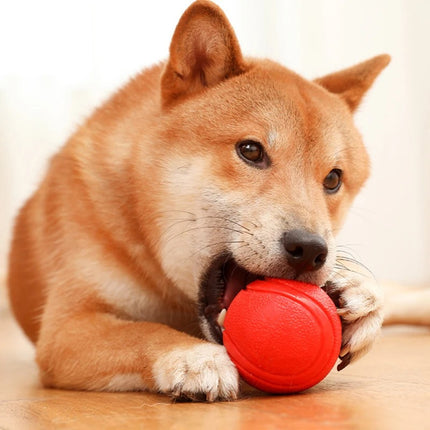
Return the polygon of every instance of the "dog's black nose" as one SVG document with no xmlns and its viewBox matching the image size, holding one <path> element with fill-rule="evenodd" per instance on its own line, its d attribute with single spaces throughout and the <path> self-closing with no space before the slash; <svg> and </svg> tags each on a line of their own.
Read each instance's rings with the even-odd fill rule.
<svg viewBox="0 0 430 430">
<path fill-rule="evenodd" d="M 317 270 L 323 266 L 327 258 L 328 250 L 325 240 L 320 236 L 301 229 L 285 232 L 282 238 L 282 242 L 287 254 L 288 263 L 296 270 L 297 275 L 309 271 L 313 271 Z"/>
</svg>

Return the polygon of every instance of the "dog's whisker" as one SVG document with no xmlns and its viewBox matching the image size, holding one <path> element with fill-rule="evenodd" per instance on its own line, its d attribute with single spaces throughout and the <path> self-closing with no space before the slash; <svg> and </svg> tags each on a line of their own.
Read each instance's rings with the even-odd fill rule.
<svg viewBox="0 0 430 430">
<path fill-rule="evenodd" d="M 190 215 L 194 218 L 196 217 L 195 213 L 189 211 L 176 209 L 167 209 L 169 210 L 159 211 L 158 214 L 160 214 L 160 215 L 172 212 L 177 212 L 184 213 Z"/>
<path fill-rule="evenodd" d="M 219 216 L 204 216 L 206 217 L 201 217 L 198 219 L 218 219 L 232 223 L 248 231 L 251 230 L 238 222 L 228 218 Z M 248 222 L 254 226 L 256 229 L 258 226 L 256 224 L 250 221 L 246 221 Z"/>
<path fill-rule="evenodd" d="M 375 277 L 372 271 L 364 264 L 353 258 L 352 258 L 344 256 L 339 257 L 339 255 L 336 259 L 337 263 L 344 265 L 343 262 L 350 263 L 351 263 L 358 266 L 366 271 L 371 277 L 375 278 Z M 357 270 L 357 271 L 348 266 L 344 266 L 351 272 L 353 272 L 363 276 L 367 276 L 365 274 Z"/>
<path fill-rule="evenodd" d="M 349 262 L 355 264 L 359 266 L 359 262 L 352 258 L 337 256 L 335 261 L 335 265 L 334 267 L 345 272 L 356 273 L 360 274 L 361 273 L 357 271 L 350 265 L 346 265 L 345 263 Z"/>
<path fill-rule="evenodd" d="M 182 231 L 171 237 L 167 240 L 167 243 L 176 238 L 187 233 L 194 231 L 206 229 L 222 230 L 226 230 L 242 234 L 247 234 L 253 237 L 253 233 L 246 231 L 242 231 L 232 228 L 220 225 L 221 226 L 201 226 L 195 227 Z"/>
<path fill-rule="evenodd" d="M 164 230 L 163 235 L 164 236 L 173 228 L 178 225 L 184 223 L 194 223 L 198 224 L 200 220 L 201 221 L 209 219 L 214 220 L 219 220 L 233 224 L 235 226 L 239 227 L 239 229 L 232 228 L 220 223 L 219 225 L 205 225 L 197 226 L 180 232 L 176 235 L 178 236 L 194 230 L 207 228 L 212 229 L 222 229 L 231 231 L 236 232 L 242 234 L 247 234 L 253 236 L 253 234 L 249 228 L 238 222 L 234 220 L 225 217 L 219 216 L 213 216 L 195 217 L 191 212 L 183 211 L 176 211 L 179 212 L 183 212 L 193 216 L 192 218 L 187 218 L 183 219 L 171 218 L 175 221 L 171 224 Z M 169 241 L 177 237 L 173 236 L 167 240 Z M 255 227 L 257 225 L 251 222 L 249 222 Z M 173 209 L 171 212 L 175 212 Z"/>
<path fill-rule="evenodd" d="M 183 223 L 188 222 L 192 223 L 196 221 L 195 219 L 184 219 L 182 220 L 178 220 L 175 222 L 171 224 L 164 230 L 164 234 L 165 234 L 174 227 L 178 225 Z"/>
<path fill-rule="evenodd" d="M 235 246 L 235 250 L 238 250 L 244 247 L 249 246 L 250 246 L 249 242 L 244 242 L 243 245 L 236 247 Z"/>
<path fill-rule="evenodd" d="M 352 257 L 345 255 L 338 255 L 336 259 L 337 261 L 341 261 L 348 262 L 355 264 L 365 269 L 370 272 L 370 269 L 365 265 L 356 259 Z"/>
<path fill-rule="evenodd" d="M 200 248 L 191 254 L 190 254 L 188 258 L 194 257 L 196 255 L 200 253 L 206 249 L 217 246 L 223 245 L 227 245 L 245 243 L 243 244 L 246 244 L 241 246 L 246 246 L 247 243 L 245 241 L 237 240 L 232 240 L 228 241 L 224 241 L 216 242 L 206 245 L 205 246 Z"/>
<path fill-rule="evenodd" d="M 335 265 L 333 272 L 336 276 L 345 280 L 349 279 L 347 278 L 349 277 L 345 276 L 345 272 L 350 272 L 350 270 L 342 266 L 337 266 Z"/>
<path fill-rule="evenodd" d="M 230 218 L 221 216 L 211 215 L 198 217 L 195 213 L 189 211 L 170 209 L 172 210 L 167 210 L 159 212 L 158 213 L 160 217 L 164 214 L 171 212 L 178 212 L 187 214 L 191 216 L 190 220 L 197 221 L 208 219 L 217 219 L 231 223 L 236 225 L 244 229 L 249 231 L 250 229 L 242 224 Z M 246 221 L 253 226 L 254 228 L 258 228 L 261 226 L 258 226 L 255 222 L 248 220 Z"/>
<path fill-rule="evenodd" d="M 353 254 L 347 251 L 342 251 L 338 250 L 336 253 L 336 258 L 348 258 L 352 261 L 356 261 L 357 260 Z"/>
<path fill-rule="evenodd" d="M 343 272 L 348 272 L 355 273 L 355 271 L 342 264 L 338 264 L 340 263 L 336 264 L 335 263 L 334 269 L 335 269 L 339 270 Z M 339 274 L 339 272 L 336 272 L 336 274 Z M 332 270 L 334 271 L 336 270 Z"/>
</svg>

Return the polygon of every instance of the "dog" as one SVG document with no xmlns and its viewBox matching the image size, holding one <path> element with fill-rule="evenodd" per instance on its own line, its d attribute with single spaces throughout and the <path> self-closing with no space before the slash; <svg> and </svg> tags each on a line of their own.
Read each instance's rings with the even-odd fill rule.
<svg viewBox="0 0 430 430">
<path fill-rule="evenodd" d="M 367 351 L 379 333 L 383 317 L 381 293 L 375 282 L 336 248 L 334 239 L 352 202 L 369 175 L 369 159 L 352 116 L 367 90 L 391 58 L 385 54 L 310 82 L 273 61 L 243 57 L 235 33 L 221 8 L 208 1 L 196 1 L 184 12 L 172 37 L 169 59 L 140 73 L 93 113 L 51 160 L 46 176 L 16 217 L 9 262 L 8 284 L 11 307 L 24 332 L 35 345 L 42 385 L 67 389 L 116 391 L 145 390 L 193 400 L 235 400 L 240 394 L 239 375 L 222 344 L 222 323 L 217 320 L 221 309 L 227 309 L 236 294 L 250 282 L 267 276 L 300 280 L 322 286 L 336 303 L 343 326 L 340 370 Z"/>
<path fill-rule="evenodd" d="M 395 325 L 400 324 L 405 325 L 426 326 L 430 326 L 430 289 L 428 285 L 416 286 L 408 286 L 384 282 L 383 284 L 384 294 L 384 325 Z"/>
</svg>

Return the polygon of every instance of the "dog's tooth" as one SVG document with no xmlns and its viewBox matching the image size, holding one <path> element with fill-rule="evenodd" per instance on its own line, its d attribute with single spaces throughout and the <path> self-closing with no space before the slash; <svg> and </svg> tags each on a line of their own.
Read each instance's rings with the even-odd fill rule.
<svg viewBox="0 0 430 430">
<path fill-rule="evenodd" d="M 222 309 L 217 318 L 218 325 L 223 329 L 224 329 L 224 322 L 227 311 L 225 308 L 223 309 Z"/>
</svg>

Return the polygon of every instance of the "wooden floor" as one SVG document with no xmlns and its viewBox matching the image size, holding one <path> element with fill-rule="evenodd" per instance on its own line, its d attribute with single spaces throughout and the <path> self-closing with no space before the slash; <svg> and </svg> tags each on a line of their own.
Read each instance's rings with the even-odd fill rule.
<svg viewBox="0 0 430 430">
<path fill-rule="evenodd" d="M 254 395 L 232 403 L 196 404 L 179 403 L 173 404 L 165 396 L 140 393 L 94 393 L 42 389 L 38 382 L 37 370 L 33 360 L 34 352 L 5 309 L 0 307 L 0 429 L 131 429 L 223 429 L 228 430 L 245 429 L 249 430 L 284 429 L 367 429 L 430 429 L 430 330 L 404 328 L 386 329 L 375 348 L 362 360 L 339 373 L 334 371 L 319 385 L 299 395 L 281 396 Z"/>
</svg>

